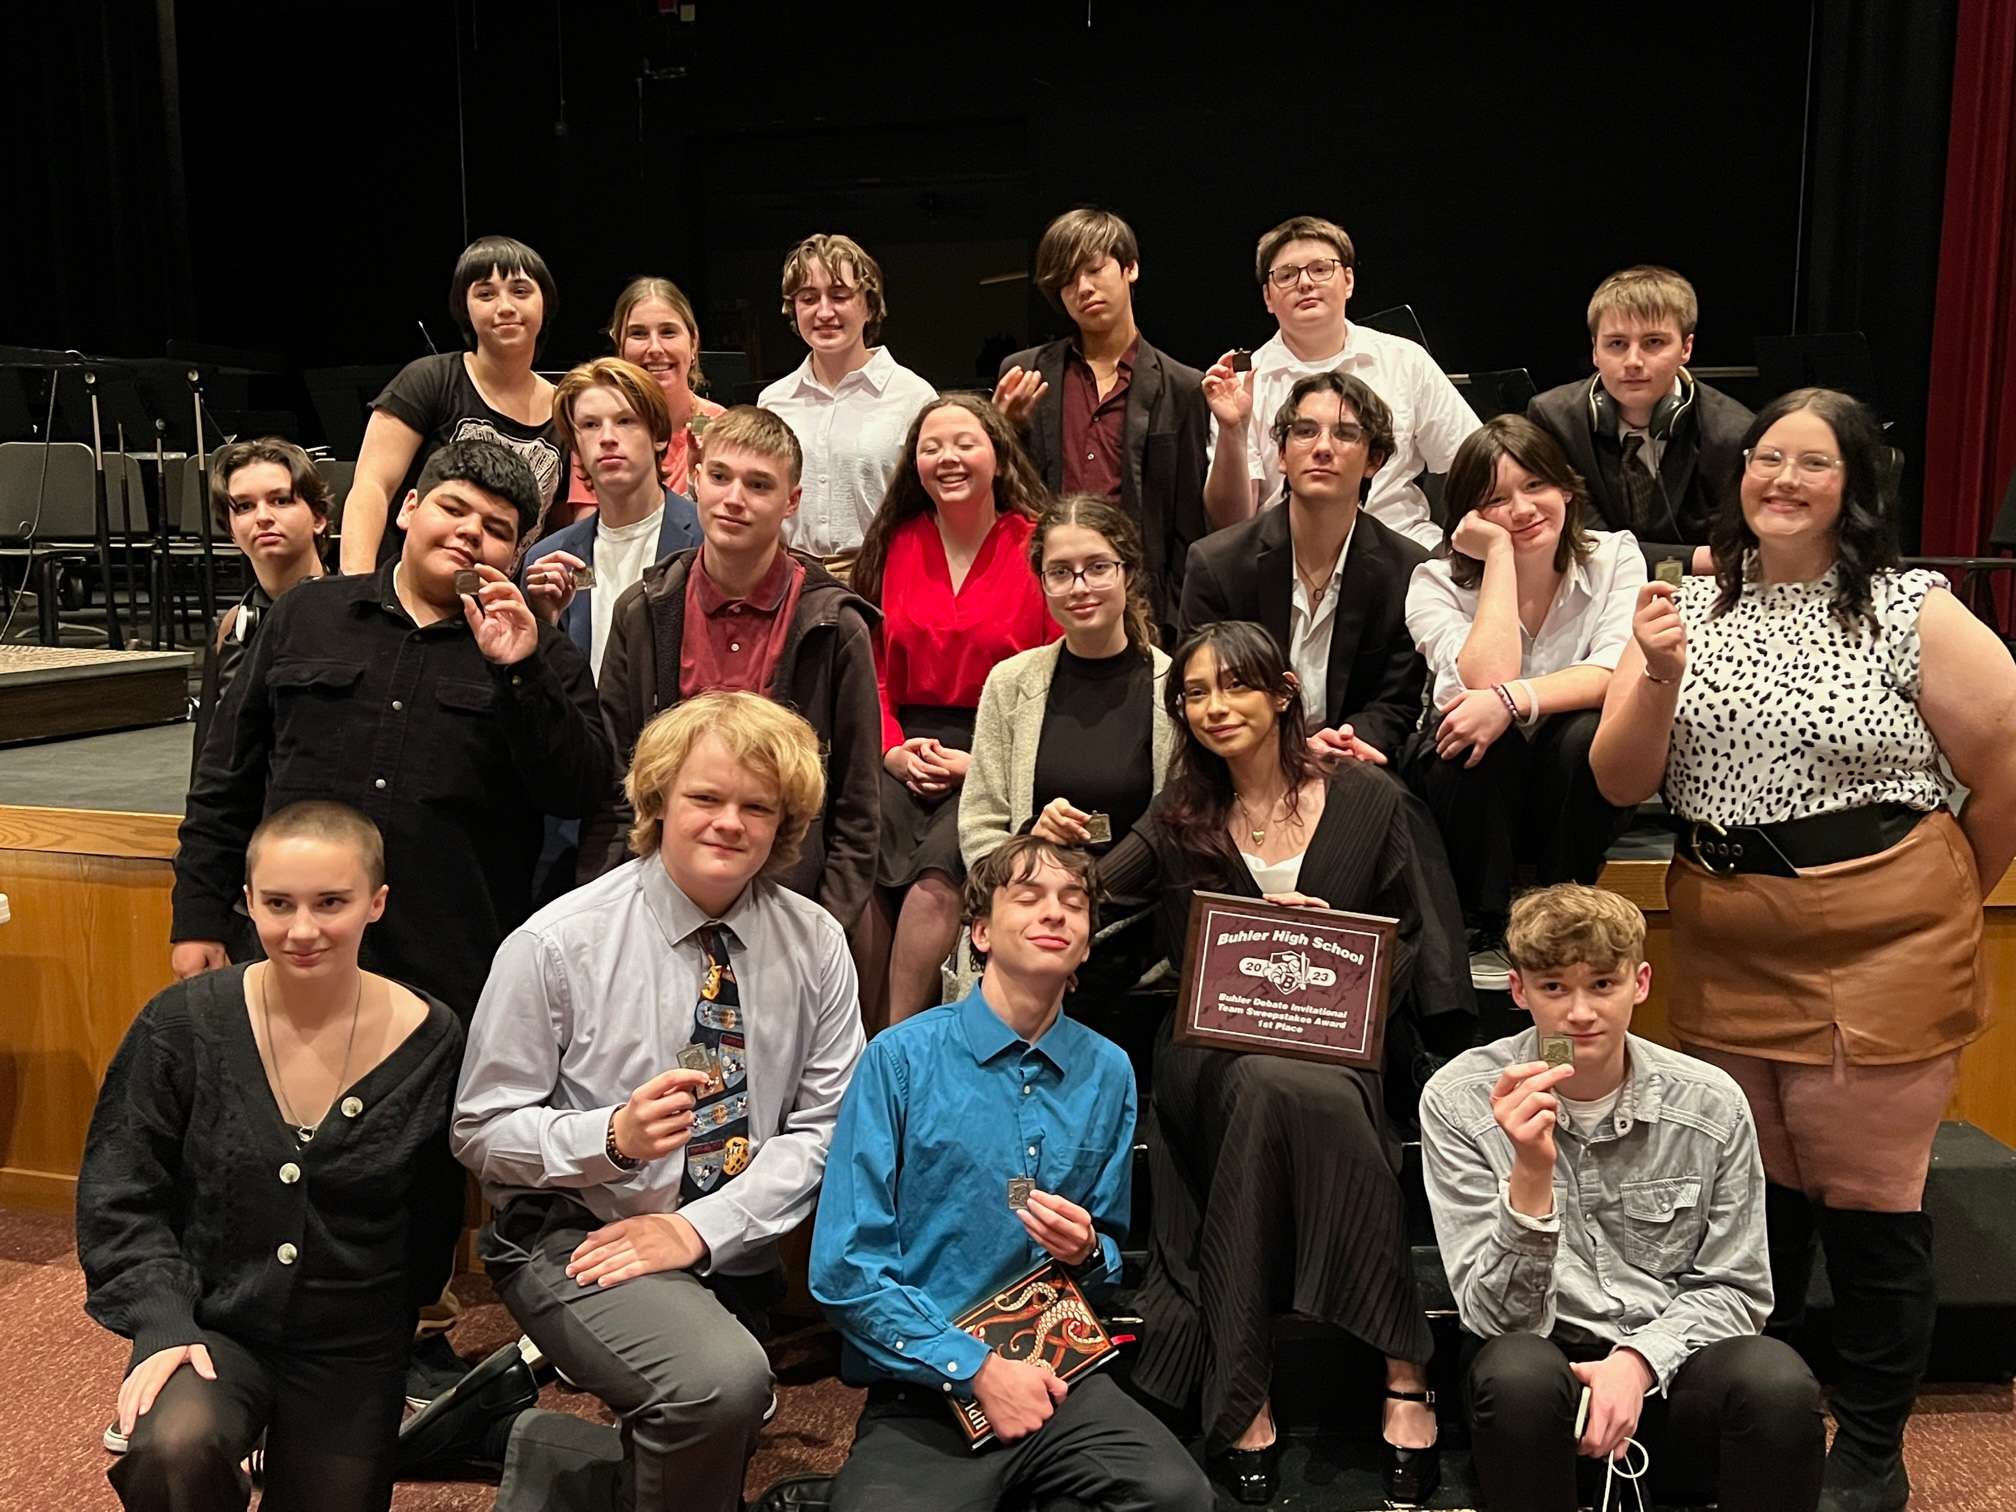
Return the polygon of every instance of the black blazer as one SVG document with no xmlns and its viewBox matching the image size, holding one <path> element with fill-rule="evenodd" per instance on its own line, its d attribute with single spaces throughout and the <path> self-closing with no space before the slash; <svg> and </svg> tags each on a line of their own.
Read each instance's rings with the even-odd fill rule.
<svg viewBox="0 0 2016 1512">
<path fill-rule="evenodd" d="M 1189 546 L 1210 532 L 1203 501 L 1209 414 L 1201 388 L 1202 374 L 1153 347 L 1144 337 L 1140 339 L 1130 380 L 1124 422 L 1125 454 L 1121 501 L 1142 530 L 1146 565 L 1152 584 L 1151 601 L 1166 635 L 1174 629 Z M 1001 365 L 1002 376 L 1014 366 L 1037 371 L 1050 387 L 1030 417 L 1026 437 L 1032 460 L 1048 488 L 1056 493 L 1062 486 L 1062 400 L 1065 362 L 1073 342 L 1062 339 L 1011 354 Z"/>
<path fill-rule="evenodd" d="M 1427 550 L 1360 510 L 1346 558 L 1332 633 L 1324 722 L 1328 726 L 1350 723 L 1358 736 L 1394 760 L 1421 715 L 1426 668 L 1404 621 L 1406 593 L 1414 568 L 1429 558 Z M 1268 628 L 1284 649 L 1288 646 L 1294 567 L 1288 506 L 1269 506 L 1247 522 L 1214 533 L 1190 548 L 1181 605 L 1183 633 L 1217 620 L 1249 620 Z"/>
<path fill-rule="evenodd" d="M 1638 530 L 1620 483 L 1621 446 L 1613 431 L 1595 432 L 1590 401 L 1593 385 L 1601 380 L 1594 377 L 1565 384 L 1536 395 L 1528 404 L 1526 416 L 1554 436 L 1589 487 L 1595 517 L 1590 527 L 1607 530 L 1636 529 L 1649 567 L 1668 557 L 1691 561 L 1693 547 L 1706 544 L 1716 514 L 1737 503 L 1741 468 L 1741 441 L 1754 416 L 1746 405 L 1695 379 L 1695 400 L 1676 424 L 1662 451 L 1659 478 L 1679 528 L 1677 541 L 1661 510 L 1657 531 Z"/>
</svg>

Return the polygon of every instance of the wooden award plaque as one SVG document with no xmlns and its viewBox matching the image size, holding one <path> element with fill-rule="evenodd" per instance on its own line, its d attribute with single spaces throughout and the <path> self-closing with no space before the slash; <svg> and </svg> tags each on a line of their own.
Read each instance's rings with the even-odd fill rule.
<svg viewBox="0 0 2016 1512">
<path fill-rule="evenodd" d="M 1236 895 L 1200 891 L 1194 894 L 1173 1033 L 1176 1043 L 1230 1051 L 1269 1054 L 1355 1066 L 1381 1067 L 1390 973 L 1398 932 L 1397 919 L 1332 910 L 1282 906 Z"/>
</svg>

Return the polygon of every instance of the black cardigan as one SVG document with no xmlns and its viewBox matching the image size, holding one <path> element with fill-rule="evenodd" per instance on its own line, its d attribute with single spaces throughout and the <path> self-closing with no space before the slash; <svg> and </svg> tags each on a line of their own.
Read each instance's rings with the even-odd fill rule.
<svg viewBox="0 0 2016 1512">
<path fill-rule="evenodd" d="M 436 1299 L 449 1276 L 463 1210 L 464 1178 L 446 1136 L 464 1044 L 461 1027 L 446 1004 L 428 997 L 428 1017 L 384 1061 L 347 1087 L 310 1144 L 301 1145 L 275 1105 L 246 1009 L 241 964 L 171 985 L 144 1007 L 113 1058 L 93 1115 L 77 1189 L 78 1251 L 87 1281 L 86 1311 L 107 1329 L 133 1339 L 141 1355 L 198 1340 L 200 1328 L 256 1340 L 279 1341 L 297 1287 L 341 1294 L 354 1302 L 360 1328 L 411 1329 L 418 1306 Z M 290 1264 L 279 1259 L 283 1244 L 294 1248 Z"/>
</svg>

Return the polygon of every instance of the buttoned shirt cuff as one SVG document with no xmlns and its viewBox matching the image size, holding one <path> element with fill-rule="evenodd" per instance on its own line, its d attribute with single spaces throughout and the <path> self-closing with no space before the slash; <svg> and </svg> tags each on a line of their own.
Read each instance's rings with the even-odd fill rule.
<svg viewBox="0 0 2016 1512">
<path fill-rule="evenodd" d="M 1655 1387 L 1662 1396 L 1668 1392 L 1674 1376 L 1692 1352 L 1684 1339 L 1655 1324 L 1616 1342 L 1615 1348 L 1629 1350 L 1640 1355 L 1656 1375 Z"/>
<path fill-rule="evenodd" d="M 171 945 L 188 941 L 229 941 L 238 928 L 241 915 L 227 902 L 207 896 L 197 896 L 193 892 L 178 902 L 174 909 L 171 926 Z"/>
<path fill-rule="evenodd" d="M 536 710 L 541 700 L 565 700 L 566 696 L 546 652 L 546 643 L 542 637 L 524 658 L 508 664 L 488 663 L 501 700 L 519 705 L 528 710 Z"/>
<path fill-rule="evenodd" d="M 1510 1203 L 1509 1180 L 1500 1183 L 1501 1195 L 1497 1225 L 1498 1238 L 1506 1248 L 1534 1255 L 1551 1256 L 1557 1252 L 1561 1226 L 1558 1202 L 1554 1211 L 1544 1218 L 1536 1218 L 1518 1211 Z"/>
<path fill-rule="evenodd" d="M 964 1398 L 972 1396 L 974 1379 L 991 1353 L 986 1343 L 955 1327 L 948 1327 L 942 1334 L 924 1342 L 895 1341 L 888 1347 L 916 1360 L 919 1365 L 938 1375 L 940 1388 L 943 1393 Z"/>
<path fill-rule="evenodd" d="M 708 1274 L 727 1260 L 738 1256 L 745 1248 L 742 1224 L 746 1216 L 732 1203 L 702 1197 L 689 1203 L 681 1203 L 675 1212 L 685 1218 L 706 1245 L 709 1253 L 693 1268 L 696 1274 Z M 721 1198 L 726 1194 L 716 1191 L 713 1198 Z"/>
<path fill-rule="evenodd" d="M 598 1177 L 603 1184 L 621 1183 L 638 1173 L 621 1168 L 608 1158 L 607 1137 L 619 1105 L 567 1113 L 554 1121 L 549 1136 L 573 1168 L 592 1180 Z"/>
</svg>

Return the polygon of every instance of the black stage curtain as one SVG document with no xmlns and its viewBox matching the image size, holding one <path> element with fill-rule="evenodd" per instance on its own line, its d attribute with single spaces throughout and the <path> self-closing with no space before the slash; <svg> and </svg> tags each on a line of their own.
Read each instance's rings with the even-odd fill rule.
<svg viewBox="0 0 2016 1512">
<path fill-rule="evenodd" d="M 0 217 L 0 273 L 7 295 L 2 342 L 125 355 L 159 353 L 166 338 L 194 334 L 195 322 L 181 139 L 174 0 L 145 4 L 108 0 L 0 6 L 0 56 L 10 60 L 3 109 L 8 213 Z M 293 83 L 278 69 L 268 90 L 247 92 L 248 129 L 267 130 L 295 103 Z"/>
<path fill-rule="evenodd" d="M 1815 0 L 1805 228 L 1799 306 L 1802 331 L 1865 331 L 1869 340 L 1879 388 L 1877 404 L 1906 460 L 1899 510 L 1900 541 L 1907 553 L 1918 548 L 1922 511 L 1926 401 L 1929 388 L 1958 0 Z M 1739 173 L 1730 179 L 1729 214 L 1740 217 L 1745 201 L 1758 194 L 1791 191 L 1752 182 Z M 1788 68 L 1785 87 L 1796 87 Z"/>
</svg>

